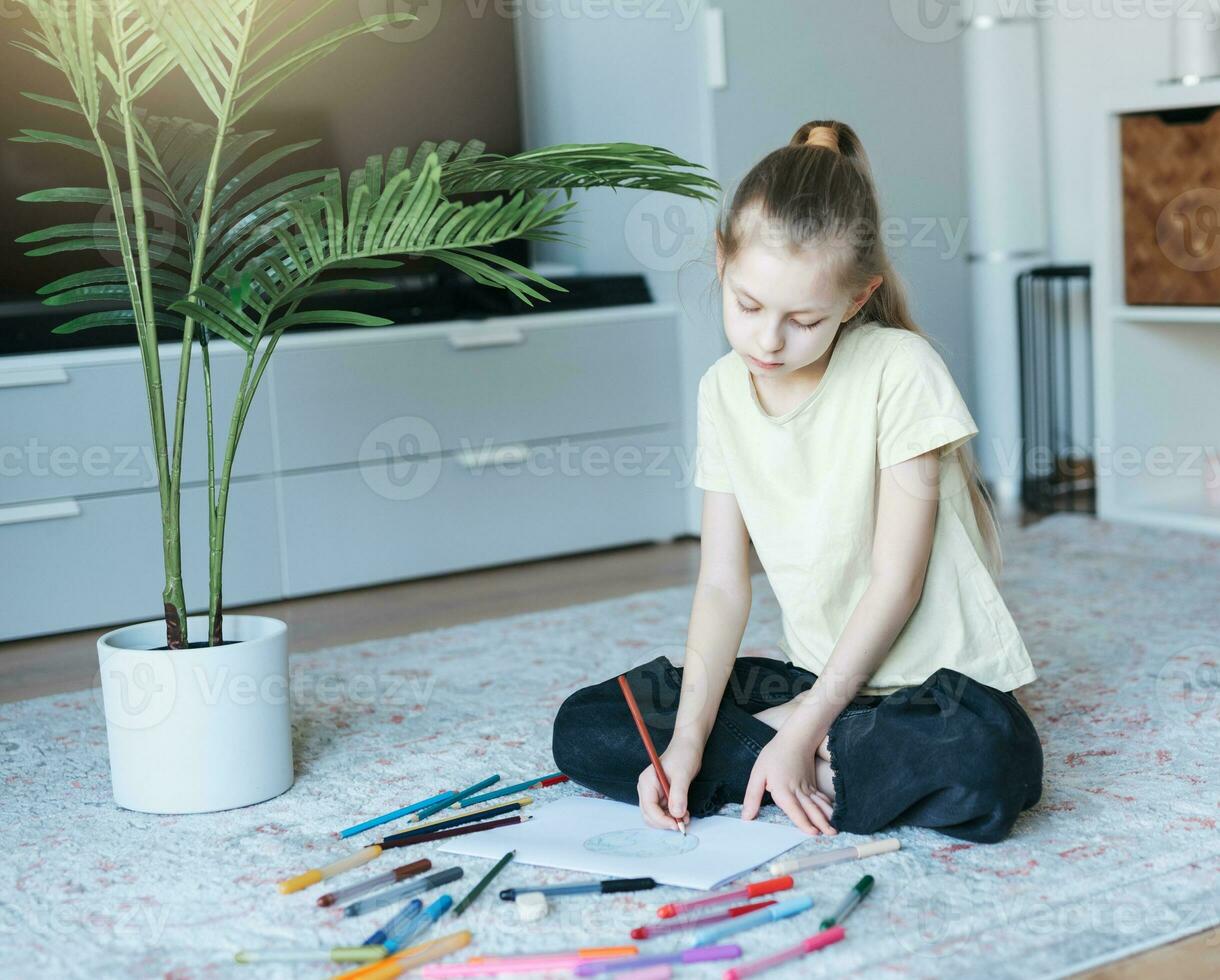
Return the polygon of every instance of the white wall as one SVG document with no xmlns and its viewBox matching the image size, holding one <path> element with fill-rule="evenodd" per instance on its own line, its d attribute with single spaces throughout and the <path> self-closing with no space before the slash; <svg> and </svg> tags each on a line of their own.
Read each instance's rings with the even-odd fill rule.
<svg viewBox="0 0 1220 980">
<path fill-rule="evenodd" d="M 835 0 L 796 3 L 791 0 L 723 0 L 729 56 L 729 88 L 713 95 L 718 141 L 718 169 L 734 184 L 761 155 L 787 143 L 799 125 L 814 118 L 836 118 L 849 123 L 859 134 L 871 161 L 890 238 L 889 250 L 899 275 L 906 283 L 917 323 L 937 340 L 967 402 L 972 403 L 971 340 L 965 230 L 964 146 L 960 44 L 919 42 L 899 28 L 888 3 Z"/>
<path fill-rule="evenodd" d="M 969 289 L 966 260 L 960 58 L 957 44 L 926 44 L 901 31 L 886 4 L 848 0 L 726 0 L 713 4 L 690 0 L 664 0 L 635 6 L 662 16 L 616 16 L 632 4 L 570 5 L 576 16 L 560 15 L 560 4 L 523 4 L 521 9 L 550 10 L 550 16 L 522 16 L 518 22 L 527 146 L 619 139 L 662 145 L 707 167 L 729 192 L 752 163 L 787 140 L 801 123 L 813 117 L 838 117 L 857 128 L 872 159 L 885 214 L 894 219 L 892 257 L 908 286 L 918 322 L 939 342 L 968 402 L 972 401 Z M 587 273 L 644 270 L 658 299 L 675 301 L 684 309 L 682 396 L 688 408 L 686 453 L 693 449 L 695 384 L 707 365 L 725 350 L 715 287 L 711 233 L 715 212 L 672 197 L 650 201 L 641 193 L 595 191 L 584 194 L 579 207 L 584 248 L 546 247 L 540 258 L 569 262 Z M 729 86 L 713 93 L 704 83 L 703 7 L 725 10 Z M 698 530 L 698 494 L 691 493 L 691 531 Z"/>
<path fill-rule="evenodd" d="M 1166 5 L 1133 5 L 1114 0 L 1100 4 L 1075 0 L 1041 22 L 1048 154 L 1051 246 L 1056 263 L 1093 262 L 1094 226 L 1092 187 L 1099 162 L 1094 157 L 1103 103 L 1118 90 L 1170 77 L 1173 23 L 1166 17 L 1153 14 Z"/>
<path fill-rule="evenodd" d="M 708 168 L 708 176 L 721 179 L 714 171 L 714 136 L 708 89 L 704 84 L 702 3 L 695 0 L 640 4 L 640 9 L 660 16 L 621 17 L 596 15 L 597 5 L 569 5 L 579 16 L 562 16 L 560 4 L 524 4 L 521 10 L 555 11 L 549 16 L 521 16 L 518 25 L 526 145 L 531 147 L 570 142 L 626 141 L 661 146 Z M 645 273 L 656 300 L 675 303 L 681 310 L 682 405 L 693 406 L 702 370 L 725 350 L 717 307 L 706 299 L 715 279 L 708 232 L 715 207 L 676 197 L 635 191 L 597 189 L 576 193 L 575 219 L 567 229 L 581 246 L 544 244 L 535 249 L 538 259 L 569 264 L 588 274 Z M 675 460 L 689 466 L 695 442 L 693 411 L 687 413 L 684 446 L 674 447 Z M 698 529 L 697 493 L 690 493 L 690 530 Z"/>
</svg>

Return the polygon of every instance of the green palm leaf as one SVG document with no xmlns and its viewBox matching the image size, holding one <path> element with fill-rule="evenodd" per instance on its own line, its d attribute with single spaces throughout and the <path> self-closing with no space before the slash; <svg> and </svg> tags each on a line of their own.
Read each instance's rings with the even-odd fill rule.
<svg viewBox="0 0 1220 980">
<path fill-rule="evenodd" d="M 641 190 L 675 193 L 706 200 L 715 200 L 718 184 L 709 177 L 683 171 L 681 167 L 703 169 L 702 165 L 692 164 L 663 148 L 633 143 L 565 144 L 529 151 L 509 157 L 482 153 L 482 144 L 472 140 L 445 169 L 443 192 L 449 194 L 488 191 L 509 191 L 536 187 L 559 188 L 624 187 Z"/>
</svg>

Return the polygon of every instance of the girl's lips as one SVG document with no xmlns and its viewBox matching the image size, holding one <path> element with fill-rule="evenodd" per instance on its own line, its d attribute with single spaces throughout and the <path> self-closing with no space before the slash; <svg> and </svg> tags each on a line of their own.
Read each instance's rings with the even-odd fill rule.
<svg viewBox="0 0 1220 980">
<path fill-rule="evenodd" d="M 770 362 L 762 361 L 749 355 L 751 361 L 757 366 L 764 369 L 771 369 L 780 366 L 783 362 Z"/>
</svg>

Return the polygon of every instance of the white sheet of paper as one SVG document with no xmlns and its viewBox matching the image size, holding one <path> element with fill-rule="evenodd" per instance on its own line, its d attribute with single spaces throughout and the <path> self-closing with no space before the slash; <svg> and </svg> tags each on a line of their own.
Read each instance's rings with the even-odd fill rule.
<svg viewBox="0 0 1220 980">
<path fill-rule="evenodd" d="M 659 883 L 701 890 L 714 889 L 769 861 L 810 838 L 793 826 L 713 816 L 692 820 L 685 838 L 676 830 L 660 830 L 644 825 L 638 806 L 598 798 L 572 797 L 529 809 L 532 819 L 520 824 L 453 838 L 439 846 L 442 852 L 496 859 L 511 849 L 516 851 L 514 862 L 580 871 L 608 877 L 652 877 Z"/>
</svg>

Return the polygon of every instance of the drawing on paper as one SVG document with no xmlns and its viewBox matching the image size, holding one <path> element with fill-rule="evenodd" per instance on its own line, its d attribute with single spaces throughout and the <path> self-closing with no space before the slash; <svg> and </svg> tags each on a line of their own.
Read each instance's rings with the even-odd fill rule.
<svg viewBox="0 0 1220 980">
<path fill-rule="evenodd" d="M 675 856 L 694 850 L 699 844 L 698 837 L 689 833 L 685 835 L 653 828 L 634 828 L 607 832 L 586 839 L 582 844 L 585 849 L 596 853 L 631 858 L 655 858 Z"/>
</svg>

